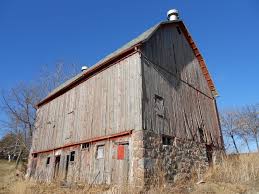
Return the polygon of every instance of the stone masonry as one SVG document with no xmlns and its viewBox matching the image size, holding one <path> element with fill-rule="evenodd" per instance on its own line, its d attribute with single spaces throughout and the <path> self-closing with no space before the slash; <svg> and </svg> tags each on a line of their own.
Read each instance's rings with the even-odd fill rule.
<svg viewBox="0 0 259 194">
<path fill-rule="evenodd" d="M 132 137 L 133 141 L 133 170 L 134 178 L 133 178 L 135 187 L 148 189 L 151 186 L 155 186 L 160 184 L 169 183 L 174 183 L 180 180 L 190 178 L 193 173 L 200 176 L 205 172 L 209 165 L 208 151 L 205 143 L 203 143 L 192 141 L 182 140 L 175 137 L 171 137 L 167 136 L 170 141 L 166 143 L 169 145 L 164 145 L 163 139 L 163 135 L 159 135 L 149 131 L 144 130 L 134 132 Z M 222 150 L 218 150 L 214 149 L 212 154 L 212 158 L 214 162 L 220 157 L 218 157 L 222 152 Z"/>
</svg>

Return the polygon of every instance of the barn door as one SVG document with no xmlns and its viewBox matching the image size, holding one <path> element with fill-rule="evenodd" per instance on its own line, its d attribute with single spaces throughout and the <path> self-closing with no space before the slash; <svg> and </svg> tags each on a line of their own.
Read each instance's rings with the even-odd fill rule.
<svg viewBox="0 0 259 194">
<path fill-rule="evenodd" d="M 129 170 L 129 144 L 127 143 L 119 143 L 115 146 L 114 146 L 116 150 L 114 152 L 113 159 L 112 178 L 112 183 L 119 183 L 119 184 L 128 182 Z"/>
<path fill-rule="evenodd" d="M 206 151 L 209 165 L 212 165 L 213 159 L 212 161 L 213 157 L 213 150 L 212 145 L 210 145 L 206 144 Z"/>
<path fill-rule="evenodd" d="M 33 158 L 32 160 L 31 169 L 31 175 L 30 176 L 34 177 L 36 170 L 37 162 L 37 158 Z"/>
<path fill-rule="evenodd" d="M 54 169 L 54 178 L 57 179 L 58 179 L 59 175 L 60 160 L 60 155 L 57 155 L 55 158 L 55 162 L 54 166 L 55 164 Z"/>
<path fill-rule="evenodd" d="M 81 145 L 81 158 L 80 175 L 80 181 L 89 182 L 90 179 L 91 181 L 92 174 L 91 176 L 90 165 L 90 161 L 91 157 L 90 152 L 90 144 L 88 143 L 86 143 Z"/>
<path fill-rule="evenodd" d="M 93 177 L 95 179 L 95 183 L 100 184 L 104 184 L 105 182 L 104 178 L 105 174 L 105 146 L 103 145 L 97 145 L 96 153 L 95 168 L 95 172 L 94 170 L 95 174 L 94 172 Z"/>
<path fill-rule="evenodd" d="M 70 158 L 68 154 L 66 157 L 65 171 L 65 180 L 67 180 L 68 170 L 69 166 L 69 162 Z"/>
</svg>

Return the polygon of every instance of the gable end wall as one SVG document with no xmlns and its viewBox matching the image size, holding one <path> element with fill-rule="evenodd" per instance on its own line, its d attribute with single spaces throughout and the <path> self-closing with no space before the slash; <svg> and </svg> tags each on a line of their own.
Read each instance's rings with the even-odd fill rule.
<svg viewBox="0 0 259 194">
<path fill-rule="evenodd" d="M 158 134 L 164 134 L 187 140 L 193 140 L 198 142 L 202 141 L 200 138 L 199 128 L 203 130 L 204 140 L 207 144 L 212 144 L 218 147 L 222 146 L 220 129 L 214 99 L 203 74 L 200 68 L 199 63 L 192 50 L 183 33 L 177 31 L 177 23 L 163 26 L 155 32 L 151 38 L 144 44 L 141 50 L 142 54 L 141 58 L 143 77 L 143 95 L 142 99 L 143 113 L 143 129 L 150 130 Z M 163 111 L 162 116 L 156 108 L 162 105 L 160 112 Z M 160 105 L 155 98 L 161 99 Z"/>
</svg>

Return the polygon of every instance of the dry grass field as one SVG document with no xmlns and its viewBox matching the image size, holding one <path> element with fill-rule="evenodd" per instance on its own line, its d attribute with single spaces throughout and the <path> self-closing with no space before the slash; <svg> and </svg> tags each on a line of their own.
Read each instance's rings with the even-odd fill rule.
<svg viewBox="0 0 259 194">
<path fill-rule="evenodd" d="M 210 168 L 208 172 L 204 176 L 200 184 L 196 184 L 198 180 L 195 176 L 192 180 L 179 183 L 174 186 L 164 185 L 159 188 L 154 188 L 147 193 L 177 193 L 190 194 L 188 193 L 197 194 L 234 194 L 238 193 L 243 194 L 259 194 L 259 154 L 244 154 L 237 156 L 228 156 L 221 163 Z M 2 160 L 0 163 L 0 193 L 9 194 L 32 194 L 36 193 L 43 194 L 51 193 L 55 194 L 91 193 L 120 193 L 116 187 L 94 187 L 89 190 L 89 186 L 87 185 L 79 184 L 69 185 L 65 187 L 57 183 L 46 184 L 23 180 L 24 174 L 21 172 L 24 170 L 22 166 L 19 167 L 19 170 L 15 170 L 15 164 Z M 126 187 L 122 189 L 124 193 L 134 193 L 134 188 L 132 191 Z"/>
<path fill-rule="evenodd" d="M 208 193 L 221 193 L 232 194 L 236 193 L 259 194 L 259 154 L 240 154 L 242 155 L 228 156 L 221 163 L 210 168 L 208 172 L 204 176 L 205 183 L 194 187 L 196 188 L 193 193 L 197 194 Z"/>
</svg>

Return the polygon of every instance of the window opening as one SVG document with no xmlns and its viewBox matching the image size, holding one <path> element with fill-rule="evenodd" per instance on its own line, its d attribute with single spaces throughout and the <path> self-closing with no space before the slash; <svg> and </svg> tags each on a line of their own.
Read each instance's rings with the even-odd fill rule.
<svg viewBox="0 0 259 194">
<path fill-rule="evenodd" d="M 200 142 L 203 143 L 204 143 L 204 134 L 203 129 L 199 127 L 198 129 L 200 137 Z"/>
<path fill-rule="evenodd" d="M 162 137 L 162 141 L 163 145 L 171 145 L 172 141 L 172 137 L 167 136 L 163 135 Z"/>
<path fill-rule="evenodd" d="M 117 159 L 120 160 L 124 160 L 125 156 L 125 146 L 123 144 L 119 144 L 121 145 L 118 145 L 117 150 Z"/>
<path fill-rule="evenodd" d="M 175 27 L 177 28 L 178 34 L 181 34 L 181 30 L 180 30 L 179 26 Z"/>
<path fill-rule="evenodd" d="M 50 157 L 47 157 L 46 166 L 49 165 L 50 161 Z"/>
<path fill-rule="evenodd" d="M 70 154 L 70 161 L 74 161 L 75 159 L 75 151 L 72 151 Z"/>
<path fill-rule="evenodd" d="M 96 159 L 100 159 L 104 158 L 104 145 L 98 145 L 97 148 Z"/>
<path fill-rule="evenodd" d="M 154 109 L 157 115 L 161 117 L 164 117 L 164 101 L 163 97 L 157 95 L 156 94 L 154 98 L 155 102 L 155 106 Z"/>
<path fill-rule="evenodd" d="M 90 144 L 88 143 L 85 143 L 81 144 L 81 149 L 84 150 L 89 150 L 90 146 Z"/>
</svg>

